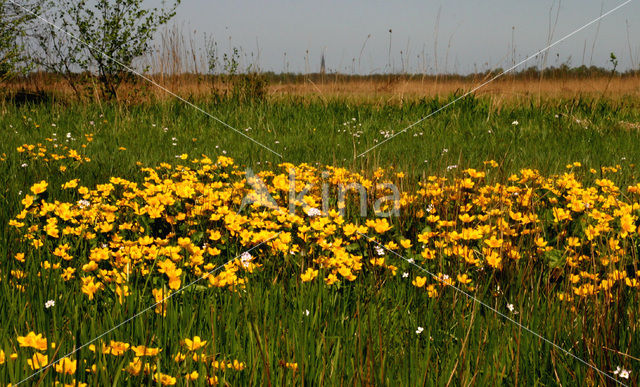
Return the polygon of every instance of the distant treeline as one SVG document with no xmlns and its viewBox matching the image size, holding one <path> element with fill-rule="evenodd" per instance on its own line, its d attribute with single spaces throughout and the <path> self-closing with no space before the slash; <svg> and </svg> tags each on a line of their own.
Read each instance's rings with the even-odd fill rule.
<svg viewBox="0 0 640 387">
<path fill-rule="evenodd" d="M 378 82 L 407 80 L 407 81 L 430 80 L 452 81 L 456 80 L 463 81 L 477 80 L 485 78 L 489 79 L 505 72 L 501 67 L 493 70 L 478 73 L 464 74 L 436 74 L 382 73 L 362 75 L 361 74 L 327 73 L 277 73 L 269 71 L 258 73 L 267 83 L 302 83 L 310 81 L 319 82 L 328 80 L 342 82 L 358 82 L 367 81 Z M 620 77 L 634 77 L 640 75 L 640 70 L 629 70 L 622 72 L 595 66 L 570 67 L 566 65 L 551 67 L 541 70 L 536 67 L 530 67 L 523 70 L 510 72 L 503 75 L 503 78 L 523 80 L 536 80 L 541 77 L 547 79 L 580 79 L 615 76 Z M 187 79 L 194 81 L 199 80 L 211 82 L 227 80 L 231 78 L 247 76 L 247 73 L 227 74 L 199 74 L 187 73 L 185 74 L 148 74 L 154 77 Z M 36 79 L 42 81 L 60 79 L 63 75 L 50 72 L 37 71 L 26 75 L 16 77 L 14 81 L 18 83 Z M 71 74 L 65 74 L 76 81 L 83 82 L 96 76 L 89 72 L 78 72 Z M 134 81 L 135 76 L 131 75 L 130 81 Z"/>
<path fill-rule="evenodd" d="M 328 79 L 346 82 L 353 81 L 373 81 L 406 80 L 412 81 L 419 80 L 453 80 L 468 81 L 494 77 L 504 72 L 502 68 L 478 73 L 464 74 L 434 74 L 402 73 L 386 74 L 382 73 L 365 75 L 336 73 L 312 73 L 308 74 L 263 72 L 262 74 L 270 82 L 282 82 L 291 83 L 311 81 L 320 81 Z M 622 72 L 595 66 L 570 67 L 566 65 L 551 67 L 541 70 L 536 67 L 530 67 L 523 70 L 509 72 L 502 76 L 506 78 L 524 80 L 535 80 L 540 78 L 581 79 L 609 76 L 630 77 L 640 75 L 640 70 L 630 70 Z"/>
</svg>

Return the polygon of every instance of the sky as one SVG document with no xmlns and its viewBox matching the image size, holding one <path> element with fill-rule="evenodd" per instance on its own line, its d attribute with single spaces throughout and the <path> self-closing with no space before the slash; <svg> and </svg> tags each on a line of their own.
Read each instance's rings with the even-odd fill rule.
<svg viewBox="0 0 640 387">
<path fill-rule="evenodd" d="M 562 1 L 536 0 L 451 0 L 447 1 L 315 0 L 183 0 L 172 22 L 193 36 L 200 48 L 205 34 L 215 40 L 221 53 L 236 47 L 241 50 L 241 66 L 254 65 L 265 71 L 305 73 L 319 71 L 321 56 L 325 54 L 327 71 L 364 74 L 403 71 L 421 73 L 465 73 L 510 67 L 624 2 L 624 0 L 566 0 Z M 552 48 L 547 56 L 546 65 L 555 66 L 566 63 L 571 66 L 594 65 L 610 68 L 609 58 L 612 51 L 617 56 L 620 70 L 640 67 L 640 1 L 634 1 Z M 525 66 L 541 64 L 542 58 L 528 61 Z"/>
</svg>

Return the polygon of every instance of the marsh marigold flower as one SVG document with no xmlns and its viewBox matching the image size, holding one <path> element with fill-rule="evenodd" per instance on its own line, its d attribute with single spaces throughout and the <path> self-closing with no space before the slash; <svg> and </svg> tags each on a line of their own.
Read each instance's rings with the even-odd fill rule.
<svg viewBox="0 0 640 387">
<path fill-rule="evenodd" d="M 119 356 L 123 354 L 127 351 L 129 350 L 130 346 L 128 343 L 120 342 L 111 340 L 108 346 L 103 346 L 103 351 L 104 353 L 108 353 L 115 356 Z"/>
<path fill-rule="evenodd" d="M 26 336 L 17 338 L 18 344 L 19 342 L 20 347 L 31 347 L 41 351 L 47 350 L 47 339 L 42 337 L 42 334 L 36 334 L 32 331 L 27 334 Z"/>
<path fill-rule="evenodd" d="M 301 274 L 301 278 L 303 282 L 307 282 L 311 281 L 317 277 L 318 273 L 318 271 L 311 268 L 308 268 L 305 273 Z"/>
<path fill-rule="evenodd" d="M 56 372 L 64 374 L 68 374 L 70 375 L 75 374 L 77 366 L 77 360 L 72 360 L 66 357 L 62 359 L 59 362 L 54 365 Z"/>
<path fill-rule="evenodd" d="M 177 381 L 176 378 L 169 375 L 158 372 L 158 373 L 154 374 L 153 378 L 156 382 L 161 384 L 165 386 L 170 385 L 175 385 Z"/>
<path fill-rule="evenodd" d="M 31 192 L 32 192 L 36 195 L 40 194 L 46 191 L 48 184 L 46 181 L 42 180 L 41 182 L 35 184 L 30 188 Z"/>
<path fill-rule="evenodd" d="M 425 285 L 427 278 L 418 276 L 412 282 L 413 285 L 417 287 L 422 287 Z"/>
<path fill-rule="evenodd" d="M 29 365 L 33 370 L 37 370 L 47 365 L 48 363 L 48 357 L 46 354 L 36 353 L 31 357 L 33 358 L 26 360 Z"/>
<path fill-rule="evenodd" d="M 139 346 L 132 346 L 131 349 L 135 354 L 137 357 L 148 356 L 155 356 L 159 354 L 162 350 L 163 349 L 157 348 L 152 348 L 141 345 Z"/>
<path fill-rule="evenodd" d="M 208 341 L 204 341 L 198 336 L 196 336 L 192 339 L 187 338 L 183 341 L 188 350 L 193 351 L 195 351 L 206 346 L 207 342 Z"/>
</svg>

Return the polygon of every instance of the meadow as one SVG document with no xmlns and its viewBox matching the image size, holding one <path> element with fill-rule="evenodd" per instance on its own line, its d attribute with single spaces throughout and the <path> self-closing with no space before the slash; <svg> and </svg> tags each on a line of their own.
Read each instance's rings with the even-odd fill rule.
<svg viewBox="0 0 640 387">
<path fill-rule="evenodd" d="M 637 384 L 640 357 L 638 231 L 640 212 L 640 99 L 631 91 L 624 95 L 592 93 L 498 99 L 490 95 L 468 97 L 362 156 L 358 156 L 461 94 L 378 99 L 272 92 L 265 98 L 190 97 L 196 105 L 284 156 L 281 158 L 178 101 L 167 99 L 129 103 L 62 100 L 33 103 L 2 102 L 0 120 L 0 256 L 0 383 L 24 384 L 161 385 L 582 385 Z M 378 183 L 395 183 L 401 194 L 399 217 L 357 216 L 358 196 L 348 194 L 344 216 L 339 216 L 336 187 L 356 182 L 373 189 L 366 202 L 371 210 Z M 312 185 L 306 205 L 320 209 L 321 182 L 330 183 L 330 212 L 317 216 L 300 206 L 290 215 L 288 172 L 293 168 L 299 181 Z M 240 209 L 244 196 L 250 193 L 246 167 L 261 177 L 280 208 L 274 209 L 253 205 Z M 74 352 L 51 367 L 46 365 Z"/>
</svg>

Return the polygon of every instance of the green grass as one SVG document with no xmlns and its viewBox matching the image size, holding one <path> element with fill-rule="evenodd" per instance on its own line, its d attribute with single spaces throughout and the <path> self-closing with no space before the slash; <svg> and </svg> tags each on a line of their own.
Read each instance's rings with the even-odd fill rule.
<svg viewBox="0 0 640 387">
<path fill-rule="evenodd" d="M 8 223 L 20 210 L 20 200 L 34 182 L 47 180 L 51 199 L 72 200 L 70 194 L 59 189 L 61 184 L 75 177 L 90 188 L 115 176 L 141 181 L 138 163 L 154 166 L 162 162 L 174 163 L 179 154 L 218 156 L 224 152 L 238 163 L 260 171 L 282 162 L 336 165 L 371 174 L 378 166 L 408 172 L 412 182 L 430 174 L 450 176 L 465 167 L 481 168 L 483 160 L 496 160 L 501 166 L 494 179 L 502 180 L 522 168 L 538 168 L 543 174 L 562 173 L 568 163 L 577 161 L 600 172 L 600 167 L 621 164 L 624 169 L 613 178 L 621 185 L 638 182 L 640 130 L 626 128 L 622 122 L 640 122 L 634 100 L 625 105 L 585 100 L 551 101 L 493 108 L 488 100 L 467 98 L 360 158 L 354 157 L 383 139 L 380 131 L 398 131 L 440 107 L 447 101 L 417 101 L 398 106 L 378 106 L 342 101 L 320 102 L 289 99 L 275 102 L 200 104 L 205 110 L 285 156 L 281 159 L 179 102 L 132 106 L 70 104 L 21 106 L 2 105 L 0 153 L 7 155 L 0 165 L 0 271 L 0 344 L 7 356 L 16 349 L 15 337 L 33 331 L 42 333 L 59 348 L 58 356 L 79 346 L 148 306 L 148 298 L 129 297 L 123 305 L 88 301 L 85 295 L 39 268 L 46 256 L 34 252 L 27 265 L 26 293 L 9 286 L 14 254 L 22 249 Z M 324 286 L 322 282 L 300 283 L 300 264 L 277 257 L 251 276 L 245 293 L 235 294 L 225 290 L 194 287 L 172 298 L 165 319 L 150 311 L 103 338 L 164 348 L 157 369 L 175 376 L 199 369 L 172 360 L 182 339 L 198 335 L 210 341 L 221 358 L 246 361 L 246 370 L 219 373 L 220 381 L 235 385 L 429 385 L 508 384 L 538 385 L 610 383 L 588 367 L 451 289 L 443 289 L 440 298 L 432 299 L 412 286 L 410 278 L 369 275 L 337 288 Z M 557 300 L 546 297 L 552 279 L 546 277 L 519 287 L 522 273 L 506 282 L 495 279 L 480 285 L 475 296 L 506 314 L 509 302 L 520 312 L 512 318 L 609 373 L 628 359 L 601 348 L 605 346 L 638 355 L 640 336 L 627 332 L 614 311 L 577 319 Z M 70 147 L 78 150 L 82 134 L 94 133 L 94 140 L 83 150 L 92 162 L 71 164 L 63 174 L 51 163 L 28 160 L 15 149 L 22 144 L 42 143 L 55 132 L 60 144 L 71 133 Z M 102 355 L 97 362 L 105 368 L 97 375 L 89 375 L 81 365 L 76 378 L 92 385 L 154 385 L 152 379 L 129 378 L 126 373 L 116 373 L 132 359 Z M 0 366 L 0 383 L 17 382 L 31 373 L 24 357 Z M 638 300 L 636 296 L 619 310 L 625 318 L 637 318 Z M 399 273 L 423 274 L 398 260 Z M 281 362 L 298 362 L 296 373 L 282 367 Z M 56 373 L 50 369 L 41 383 L 51 384 Z M 79 360 L 93 355 L 84 348 L 76 355 Z M 43 308 L 48 299 L 57 300 L 54 309 Z M 226 253 L 230 258 L 242 252 L 231 248 Z M 362 130 L 360 137 L 352 136 L 351 130 Z M 601 350 L 589 353 L 596 343 Z M 458 169 L 447 171 L 449 165 L 458 165 Z M 33 384 L 42 374 L 26 383 Z"/>
<path fill-rule="evenodd" d="M 4 129 L 2 152 L 10 153 L 22 142 L 39 141 L 55 132 L 64 140 L 65 133 L 70 132 L 76 137 L 82 133 L 96 133 L 93 156 L 100 167 L 107 167 L 103 175 L 133 171 L 135 161 L 151 164 L 172 159 L 178 153 L 217 155 L 223 150 L 244 164 L 255 167 L 261 162 L 321 163 L 335 165 L 354 166 L 354 157 L 385 139 L 380 131 L 397 132 L 443 105 L 447 100 L 429 100 L 408 102 L 401 106 L 378 106 L 347 101 L 305 101 L 301 99 L 288 99 L 277 102 L 258 102 L 239 104 L 232 101 L 220 104 L 199 103 L 205 110 L 284 156 L 283 160 L 179 101 L 148 105 L 126 106 L 100 105 L 4 106 L 0 123 Z M 624 163 L 637 163 L 639 153 L 635 144 L 640 135 L 637 129 L 626 129 L 621 122 L 635 123 L 640 119 L 634 99 L 625 104 L 602 101 L 581 100 L 551 101 L 493 108 L 489 100 L 468 97 L 355 161 L 355 167 L 368 169 L 393 165 L 398 169 L 414 173 L 441 173 L 450 164 L 476 165 L 489 158 L 501 162 L 506 173 L 523 168 L 538 168 L 544 173 L 560 172 L 568 162 L 579 161 L 591 167 Z M 362 133 L 358 139 L 342 131 L 344 122 L 351 122 L 354 117 Z M 126 154 L 113 152 L 119 145 L 130 149 Z M 176 146 L 171 146 L 174 136 L 178 140 Z"/>
</svg>

